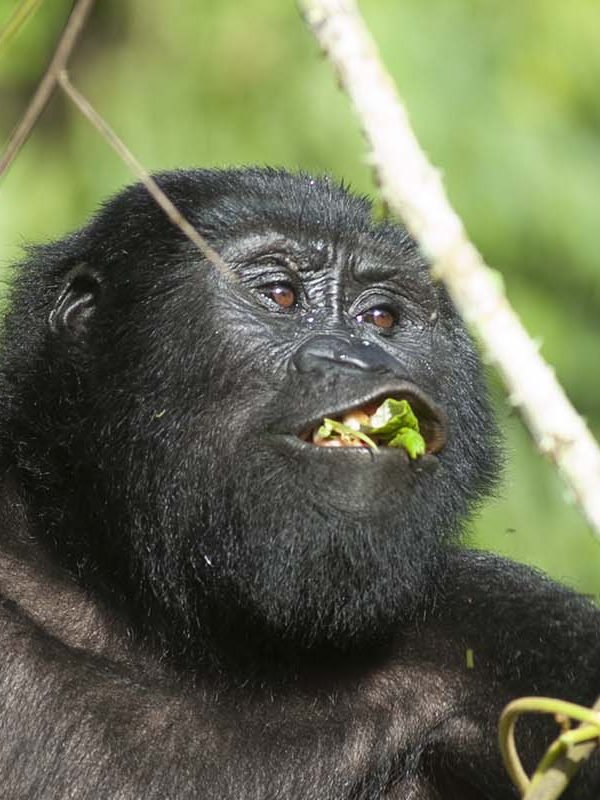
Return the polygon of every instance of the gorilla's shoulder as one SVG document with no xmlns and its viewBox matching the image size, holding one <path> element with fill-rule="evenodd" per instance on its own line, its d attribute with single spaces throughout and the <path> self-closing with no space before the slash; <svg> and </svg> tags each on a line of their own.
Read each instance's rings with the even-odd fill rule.
<svg viewBox="0 0 600 800">
<path fill-rule="evenodd" d="M 565 685 L 565 665 L 573 664 L 572 684 L 581 686 L 583 672 L 596 677 L 596 695 L 600 676 L 600 608 L 591 600 L 554 581 L 537 569 L 489 553 L 466 549 L 454 549 L 449 552 L 446 577 L 429 618 L 430 623 L 438 634 L 441 628 L 445 639 L 473 652 L 475 664 L 483 662 L 503 680 L 518 681 L 523 674 L 539 676 L 539 692 L 570 690 Z M 581 653 L 580 642 L 586 642 L 585 653 Z M 586 668 L 582 671 L 582 659 Z M 594 691 L 590 683 L 590 694 Z"/>
<path fill-rule="evenodd" d="M 485 603 L 486 598 L 496 603 L 502 597 L 511 605 L 522 600 L 526 602 L 552 600 L 555 604 L 557 597 L 562 597 L 565 604 L 587 609 L 590 613 L 600 614 L 600 609 L 589 599 L 550 578 L 541 570 L 489 552 L 458 547 L 449 549 L 447 565 L 447 590 L 457 597 L 463 596 L 468 597 L 469 590 L 477 594 L 479 602 Z"/>
</svg>

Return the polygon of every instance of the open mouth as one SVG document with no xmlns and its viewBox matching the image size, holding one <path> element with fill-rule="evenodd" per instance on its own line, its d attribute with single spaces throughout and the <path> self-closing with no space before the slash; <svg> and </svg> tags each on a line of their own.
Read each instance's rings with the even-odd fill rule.
<svg viewBox="0 0 600 800">
<path fill-rule="evenodd" d="M 446 441 L 446 425 L 444 413 L 418 388 L 411 385 L 402 390 L 380 394 L 360 404 L 326 416 L 299 434 L 300 440 L 318 447 L 329 448 L 367 448 L 373 450 L 396 448 L 404 450 L 413 459 L 423 455 L 435 455 L 443 449 Z"/>
</svg>

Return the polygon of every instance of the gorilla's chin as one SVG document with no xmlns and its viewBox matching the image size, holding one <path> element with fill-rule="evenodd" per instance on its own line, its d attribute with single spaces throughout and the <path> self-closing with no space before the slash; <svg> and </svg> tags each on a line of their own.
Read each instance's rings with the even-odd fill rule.
<svg viewBox="0 0 600 800">
<path fill-rule="evenodd" d="M 442 541 L 453 533 L 449 516 L 440 524 L 441 510 L 430 495 L 437 481 L 436 469 L 422 480 L 413 480 L 410 486 L 368 458 L 361 473 L 357 465 L 321 474 L 319 469 L 307 480 L 307 465 L 301 461 L 283 466 L 277 459 L 265 458 L 245 475 L 230 470 L 229 481 L 212 474 L 213 498 L 227 498 L 220 506 L 211 508 L 206 519 L 219 519 L 219 539 L 214 538 L 208 525 L 203 525 L 195 572 L 201 576 L 200 589 L 215 595 L 199 598 L 195 608 L 219 608 L 218 620 L 210 620 L 201 610 L 198 615 L 203 632 L 210 630 L 212 640 L 221 638 L 225 648 L 232 641 L 241 658 L 268 643 L 269 660 L 276 650 L 298 659 L 299 653 L 346 652 L 391 641 L 432 596 L 444 561 Z M 259 490 L 254 476 L 264 477 Z"/>
<path fill-rule="evenodd" d="M 318 447 L 290 437 L 279 437 L 273 440 L 273 448 L 282 460 L 283 469 L 296 476 L 295 482 L 312 489 L 307 501 L 322 504 L 322 508 L 335 509 L 343 516 L 351 514 L 353 518 L 375 519 L 381 512 L 385 517 L 388 510 L 394 514 L 398 513 L 401 497 L 403 506 L 405 495 L 412 493 L 419 482 L 429 480 L 436 475 L 439 464 L 437 456 L 427 455 L 411 460 L 404 449 L 382 448 L 374 451 L 366 447 L 338 448 Z"/>
<path fill-rule="evenodd" d="M 279 637 L 287 649 L 293 644 L 302 649 L 328 648 L 344 652 L 371 644 L 376 637 L 380 640 L 399 634 L 401 629 L 427 601 L 436 584 L 435 577 L 441 567 L 443 551 L 434 537 L 404 536 L 402 530 L 390 531 L 390 540 L 384 541 L 376 525 L 358 525 L 349 521 L 329 530 L 327 539 L 311 550 L 307 542 L 311 537 L 310 527 L 280 531 L 287 540 L 284 545 L 273 544 L 279 552 L 267 562 L 263 557 L 260 569 L 254 569 L 252 575 L 244 575 L 243 566 L 239 568 L 241 609 L 252 608 L 270 638 Z M 256 564 L 257 552 L 251 552 L 248 563 Z"/>
</svg>

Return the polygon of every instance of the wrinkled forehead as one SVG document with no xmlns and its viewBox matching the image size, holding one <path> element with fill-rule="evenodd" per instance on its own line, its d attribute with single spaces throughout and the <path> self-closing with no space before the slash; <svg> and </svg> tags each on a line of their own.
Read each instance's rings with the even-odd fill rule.
<svg viewBox="0 0 600 800">
<path fill-rule="evenodd" d="M 258 256 L 272 252 L 288 253 L 302 267 L 313 270 L 345 266 L 356 273 L 367 275 L 371 270 L 384 277 L 405 271 L 426 275 L 428 270 L 413 240 L 400 226 L 374 221 L 370 203 L 327 181 L 284 176 L 288 180 L 274 180 L 270 185 L 264 183 L 248 186 L 242 182 L 235 193 L 221 194 L 198 212 L 196 223 L 199 229 L 220 242 L 223 258 L 236 260 L 243 256 Z"/>
<path fill-rule="evenodd" d="M 292 234 L 276 221 L 271 225 L 262 225 L 260 229 L 253 229 L 248 232 L 240 231 L 221 243 L 220 253 L 224 260 L 235 268 L 242 269 L 258 260 L 273 260 L 286 263 L 288 267 L 303 275 L 326 272 L 348 278 L 354 278 L 364 283 L 393 279 L 397 277 L 428 285 L 431 281 L 429 270 L 412 245 L 408 245 L 401 239 L 395 248 L 391 242 L 382 243 L 367 233 L 341 234 L 304 229 Z"/>
</svg>

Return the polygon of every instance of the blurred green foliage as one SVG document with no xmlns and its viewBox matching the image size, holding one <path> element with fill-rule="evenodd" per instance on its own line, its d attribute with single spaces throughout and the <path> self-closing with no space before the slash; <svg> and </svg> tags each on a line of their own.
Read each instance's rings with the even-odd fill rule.
<svg viewBox="0 0 600 800">
<path fill-rule="evenodd" d="M 419 136 L 434 162 L 442 167 L 451 198 L 489 264 L 503 272 L 509 296 L 579 409 L 600 435 L 600 261 L 596 238 L 600 213 L 600 4 L 595 0 L 530 0 L 523 4 L 493 0 L 363 0 L 361 7 L 408 107 Z M 300 20 L 292 0 L 253 0 L 249 2 L 193 0 L 99 0 L 71 67 L 72 77 L 147 167 L 155 170 L 184 165 L 273 164 L 342 176 L 361 192 L 375 193 L 357 123 L 332 74 Z M 61 95 L 56 97 L 0 188 L 0 271 L 5 277 L 23 242 L 49 240 L 82 223 L 104 197 L 132 180 L 124 165 Z M 500 498 L 486 506 L 475 527 L 473 542 L 537 565 L 568 583 L 592 594 L 600 593 L 600 551 L 551 467 L 538 458 L 521 423 L 511 415 L 496 378 L 491 376 L 498 409 L 508 433 L 508 468 Z M 5 139 L 22 112 L 47 61 L 71 4 L 65 0 L 48 0 L 14 43 L 0 55 L 0 138 Z M 8 18 L 17 0 L 0 0 L 0 25 Z"/>
</svg>

